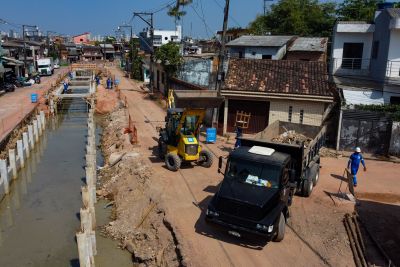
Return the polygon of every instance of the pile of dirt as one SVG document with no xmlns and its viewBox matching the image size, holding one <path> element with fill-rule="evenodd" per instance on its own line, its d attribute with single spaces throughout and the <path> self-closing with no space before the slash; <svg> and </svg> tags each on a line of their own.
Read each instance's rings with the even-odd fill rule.
<svg viewBox="0 0 400 267">
<path fill-rule="evenodd" d="M 283 143 L 290 144 L 301 144 L 303 141 L 305 147 L 308 147 L 309 143 L 313 140 L 312 139 L 302 134 L 298 133 L 297 133 L 293 130 L 289 130 L 273 138 L 272 139 L 273 142 Z"/>
<path fill-rule="evenodd" d="M 109 237 L 120 241 L 120 245 L 132 253 L 134 261 L 139 266 L 181 266 L 181 258 L 178 245 L 173 231 L 165 217 L 165 213 L 158 200 L 161 193 L 157 188 L 156 177 L 152 177 L 152 170 L 141 157 L 139 150 L 129 143 L 129 135 L 124 133 L 125 128 L 128 124 L 125 109 L 121 108 L 110 114 L 104 123 L 104 128 L 102 138 L 102 147 L 106 165 L 99 172 L 100 188 L 97 192 L 97 196 L 106 198 L 113 205 L 112 220 L 109 224 L 102 227 L 102 233 Z"/>
</svg>

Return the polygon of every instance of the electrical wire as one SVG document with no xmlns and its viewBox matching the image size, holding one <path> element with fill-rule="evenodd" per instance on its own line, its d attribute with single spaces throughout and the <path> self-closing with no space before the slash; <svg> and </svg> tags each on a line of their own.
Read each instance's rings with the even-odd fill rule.
<svg viewBox="0 0 400 267">
<path fill-rule="evenodd" d="M 242 28 L 242 26 L 233 16 L 229 14 L 229 18 L 236 24 L 241 28 Z M 216 0 L 212 0 L 223 10 L 225 10 L 225 8 Z"/>
</svg>

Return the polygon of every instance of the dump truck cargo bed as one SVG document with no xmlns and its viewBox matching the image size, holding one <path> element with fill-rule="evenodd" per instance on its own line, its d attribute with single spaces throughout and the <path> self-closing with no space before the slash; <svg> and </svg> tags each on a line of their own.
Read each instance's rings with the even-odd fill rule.
<svg viewBox="0 0 400 267">
<path fill-rule="evenodd" d="M 175 107 L 178 108 L 202 109 L 207 108 L 217 108 L 220 106 L 224 99 L 222 96 L 218 96 L 217 91 L 199 90 L 175 90 L 174 95 Z"/>
</svg>

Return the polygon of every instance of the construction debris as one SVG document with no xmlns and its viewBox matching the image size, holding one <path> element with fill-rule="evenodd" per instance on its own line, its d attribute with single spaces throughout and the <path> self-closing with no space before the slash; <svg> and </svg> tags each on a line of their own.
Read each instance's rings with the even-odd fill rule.
<svg viewBox="0 0 400 267">
<path fill-rule="evenodd" d="M 293 130 L 288 130 L 290 131 L 285 131 L 285 132 L 273 138 L 272 139 L 273 142 L 291 144 L 300 144 L 304 142 L 304 146 L 305 148 L 308 147 L 308 146 L 312 140 L 312 139 L 302 134 L 298 133 L 297 133 Z"/>
<path fill-rule="evenodd" d="M 152 169 L 143 159 L 137 147 L 133 146 L 125 136 L 128 134 L 123 131 L 129 122 L 124 109 L 120 108 L 110 114 L 105 122 L 102 138 L 102 150 L 106 160 L 105 165 L 99 172 L 100 185 L 97 194 L 99 198 L 104 198 L 109 202 L 105 207 L 112 206 L 112 221 L 106 225 L 102 226 L 102 234 L 120 242 L 120 247 L 129 251 L 132 255 L 135 266 L 157 266 L 157 262 L 163 262 L 165 266 L 181 266 L 181 257 L 178 251 L 178 245 L 174 240 L 174 233 L 166 224 L 165 212 L 159 203 L 161 192 L 153 181 L 152 174 Z"/>
</svg>

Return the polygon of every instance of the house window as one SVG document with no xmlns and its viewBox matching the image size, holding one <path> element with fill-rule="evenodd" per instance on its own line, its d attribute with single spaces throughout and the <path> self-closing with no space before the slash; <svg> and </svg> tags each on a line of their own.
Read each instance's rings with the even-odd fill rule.
<svg viewBox="0 0 400 267">
<path fill-rule="evenodd" d="M 303 124 L 304 114 L 304 110 L 300 110 L 300 118 L 299 123 L 302 124 Z"/>
<path fill-rule="evenodd" d="M 255 56 L 256 54 L 255 50 L 254 52 L 253 50 L 252 55 Z"/>
<path fill-rule="evenodd" d="M 344 43 L 343 46 L 343 54 L 342 65 L 341 67 L 345 69 L 361 69 L 362 62 L 363 48 L 364 44 L 362 43 Z"/>
<path fill-rule="evenodd" d="M 400 97 L 391 96 L 390 99 L 390 104 L 395 105 L 400 105 Z"/>
<path fill-rule="evenodd" d="M 289 122 L 293 121 L 292 120 L 292 115 L 293 107 L 291 106 L 289 106 L 288 119 Z"/>
<path fill-rule="evenodd" d="M 166 40 L 168 40 L 168 37 L 163 38 Z"/>
<path fill-rule="evenodd" d="M 372 56 L 370 56 L 374 59 L 376 59 L 378 57 L 379 45 L 379 41 L 374 41 L 372 49 Z"/>
<path fill-rule="evenodd" d="M 272 55 L 262 55 L 262 59 L 272 59 Z"/>
<path fill-rule="evenodd" d="M 239 58 L 243 58 L 243 52 L 241 50 L 239 53 Z"/>
</svg>

